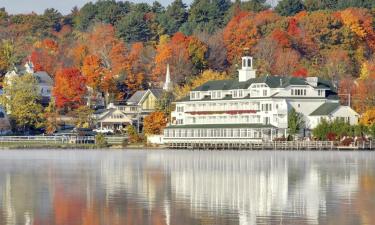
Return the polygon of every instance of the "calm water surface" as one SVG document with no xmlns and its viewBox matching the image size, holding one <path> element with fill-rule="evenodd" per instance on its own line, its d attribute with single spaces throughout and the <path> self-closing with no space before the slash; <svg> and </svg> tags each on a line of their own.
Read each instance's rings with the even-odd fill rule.
<svg viewBox="0 0 375 225">
<path fill-rule="evenodd" d="M 299 224 L 310 224 L 371 225 L 375 224 L 375 153 L 371 152 L 259 152 L 215 151 L 63 151 L 42 150 L 38 151 L 0 151 L 0 225 L 44 225 L 114 225 L 118 224 L 139 225 L 204 225 Z"/>
</svg>

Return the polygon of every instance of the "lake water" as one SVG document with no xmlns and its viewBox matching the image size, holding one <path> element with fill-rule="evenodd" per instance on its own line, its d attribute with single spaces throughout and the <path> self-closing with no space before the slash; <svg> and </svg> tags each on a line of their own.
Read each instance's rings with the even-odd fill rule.
<svg viewBox="0 0 375 225">
<path fill-rule="evenodd" d="M 306 224 L 375 225 L 375 152 L 295 152 L 195 151 L 105 151 L 33 150 L 31 151 L 0 151 L 0 225 L 7 225 L 118 225 L 203 225 Z"/>
</svg>

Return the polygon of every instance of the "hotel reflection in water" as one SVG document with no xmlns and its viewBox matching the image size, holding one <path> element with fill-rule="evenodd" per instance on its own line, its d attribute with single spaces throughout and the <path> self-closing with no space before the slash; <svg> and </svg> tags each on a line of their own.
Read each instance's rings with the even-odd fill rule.
<svg viewBox="0 0 375 225">
<path fill-rule="evenodd" d="M 58 225 L 135 224 L 169 225 L 200 224 L 237 224 L 241 225 L 266 224 L 375 224 L 375 201 L 375 154 L 357 153 L 341 153 L 233 152 L 175 152 L 165 151 L 141 152 L 97 152 L 88 154 L 84 152 L 51 152 L 41 159 L 30 153 L 15 159 L 0 158 L 0 224 L 9 225 L 54 224 Z M 1 156 L 14 153 L 0 153 Z"/>
</svg>

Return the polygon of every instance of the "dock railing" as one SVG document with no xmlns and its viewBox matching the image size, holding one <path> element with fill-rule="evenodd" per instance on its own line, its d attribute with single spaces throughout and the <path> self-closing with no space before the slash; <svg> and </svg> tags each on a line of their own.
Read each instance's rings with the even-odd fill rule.
<svg viewBox="0 0 375 225">
<path fill-rule="evenodd" d="M 239 142 L 235 140 L 215 141 L 215 142 L 203 140 L 179 140 L 172 142 L 168 143 L 168 147 L 174 149 L 197 149 L 220 150 L 230 149 L 239 150 L 374 150 L 375 145 L 375 141 L 359 142 L 354 142 L 348 146 L 343 146 L 337 141 L 265 141 Z"/>
</svg>

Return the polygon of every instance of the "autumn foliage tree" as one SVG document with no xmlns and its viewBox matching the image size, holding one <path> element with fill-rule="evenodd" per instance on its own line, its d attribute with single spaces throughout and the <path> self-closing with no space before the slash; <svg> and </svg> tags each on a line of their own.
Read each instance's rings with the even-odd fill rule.
<svg viewBox="0 0 375 225">
<path fill-rule="evenodd" d="M 217 72 L 210 70 L 206 70 L 200 75 L 195 77 L 189 81 L 189 82 L 182 86 L 178 87 L 174 90 L 174 93 L 177 99 L 183 98 L 183 97 L 187 96 L 190 91 L 199 86 L 209 81 L 214 80 L 224 80 L 232 78 L 224 72 L 222 73 Z"/>
<path fill-rule="evenodd" d="M 55 99 L 56 107 L 59 109 L 67 109 L 69 110 L 74 109 L 84 104 L 84 98 L 87 91 L 86 86 L 86 81 L 85 77 L 81 74 L 80 70 L 75 68 L 64 68 L 59 70 L 56 74 L 55 80 L 55 84 L 53 90 L 53 95 Z"/>
<path fill-rule="evenodd" d="M 167 117 L 165 113 L 158 111 L 157 111 L 150 114 L 144 118 L 144 130 L 145 134 L 154 135 L 158 135 L 162 134 L 163 129 L 166 127 L 167 121 Z"/>
</svg>

